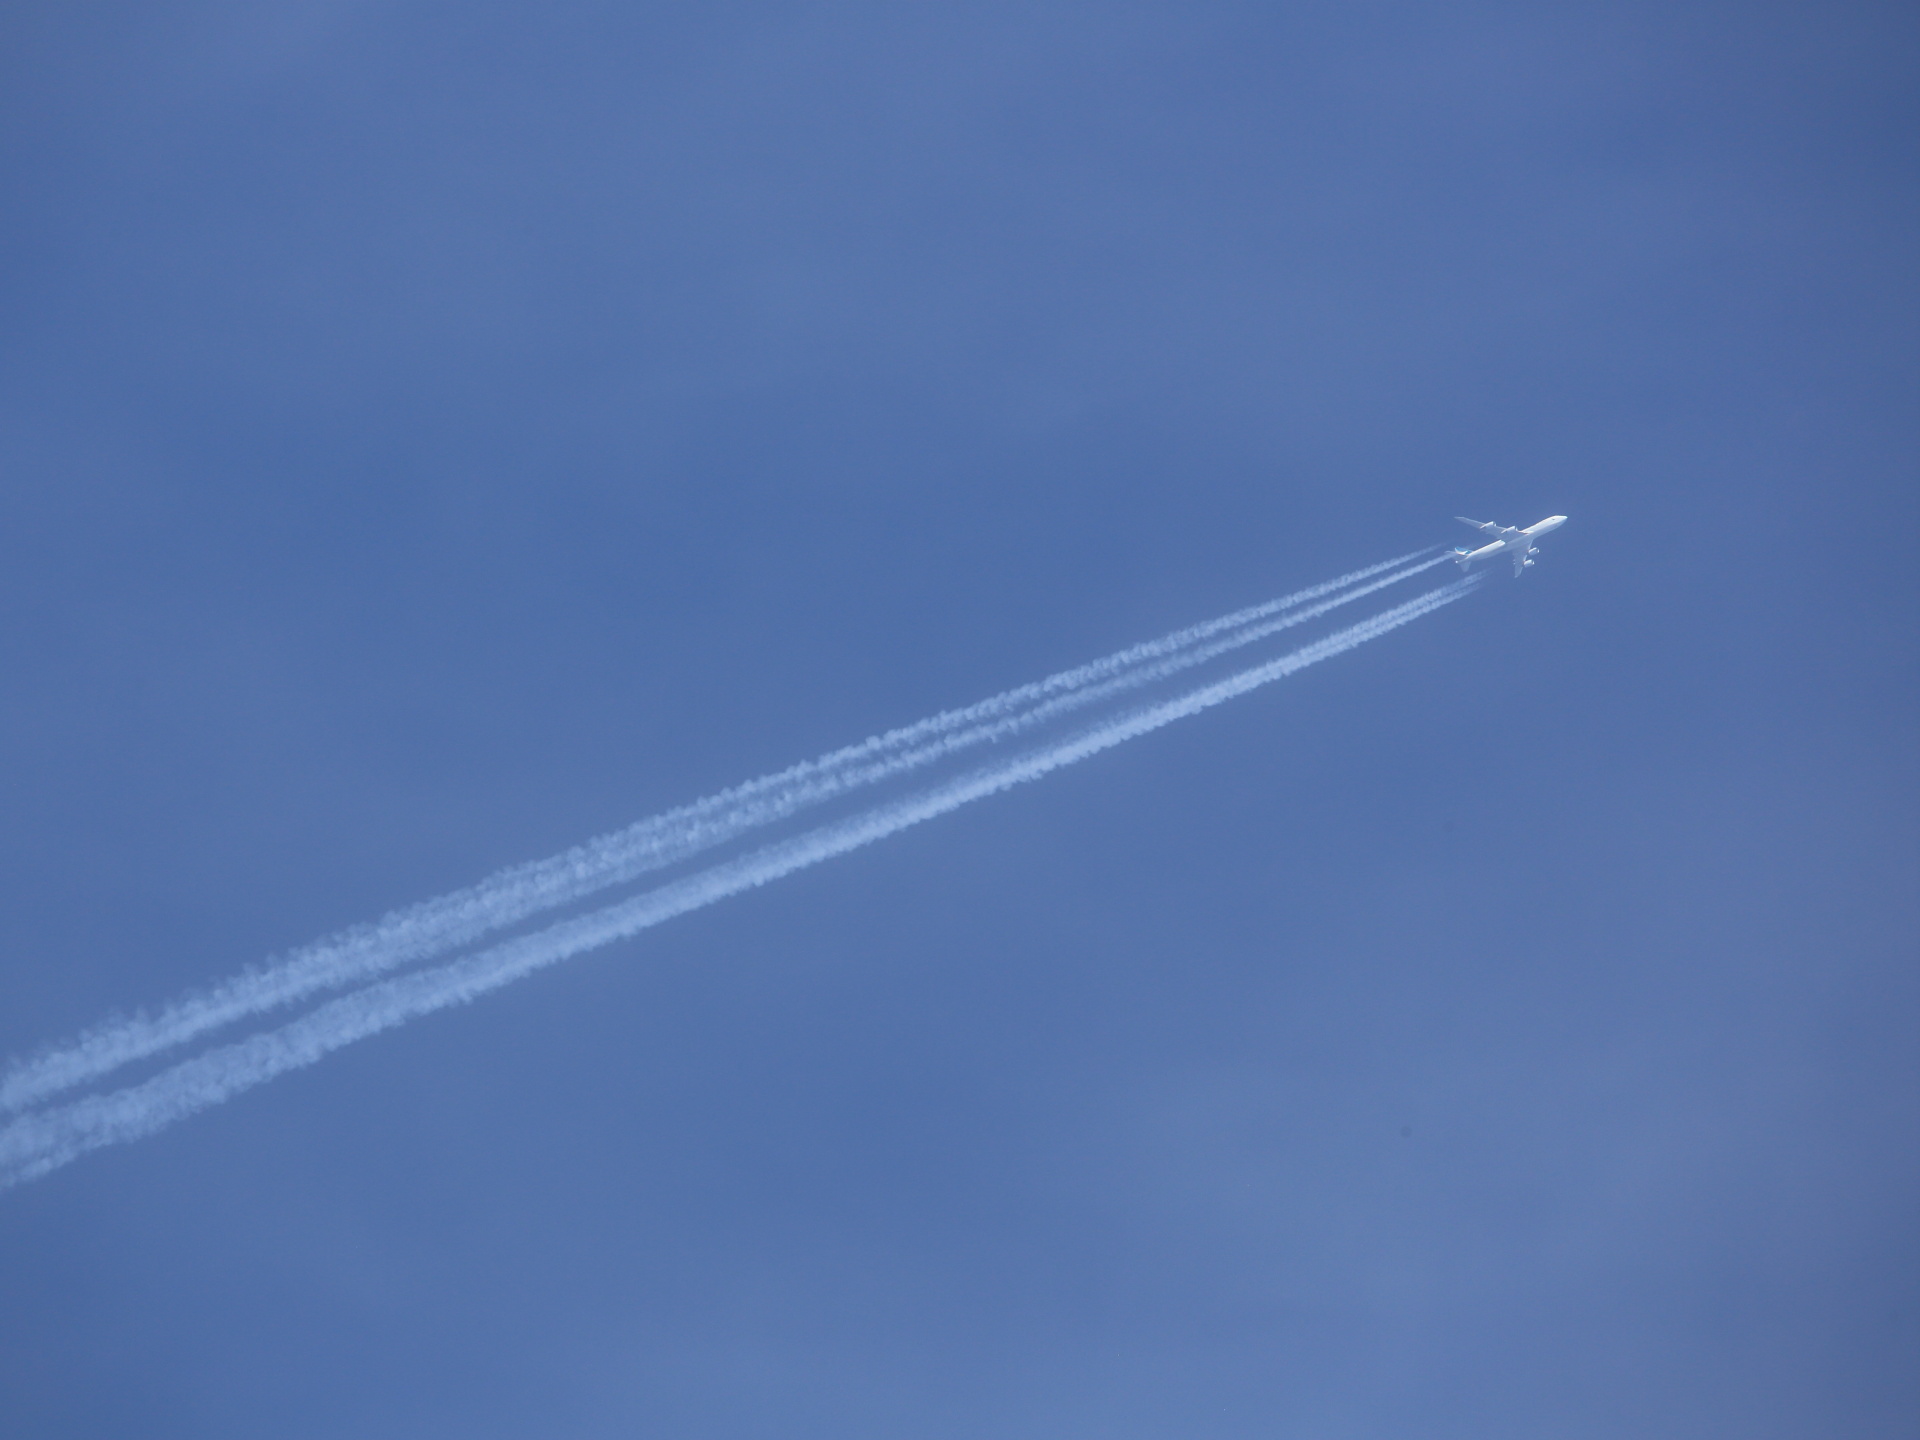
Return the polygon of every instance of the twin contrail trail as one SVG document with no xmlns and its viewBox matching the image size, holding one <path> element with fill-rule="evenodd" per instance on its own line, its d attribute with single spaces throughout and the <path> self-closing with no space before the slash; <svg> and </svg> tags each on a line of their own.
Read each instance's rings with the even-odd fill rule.
<svg viewBox="0 0 1920 1440">
<path fill-rule="evenodd" d="M 0 1128 L 0 1188 L 37 1177 L 101 1146 L 137 1138 L 356 1040 L 499 987 L 526 974 L 846 852 L 1091 755 L 1353 648 L 1463 596 L 1477 579 L 1442 586 L 1275 659 L 1171 699 L 1113 716 L 950 780 L 451 962 L 380 981 L 374 976 L 441 955 L 514 923 L 630 880 L 850 791 L 910 772 L 968 747 L 1005 739 L 1187 669 L 1440 564 L 1416 552 L 1125 651 L 682 807 L 541 862 L 501 872 L 481 884 L 333 937 L 158 1013 L 105 1026 L 13 1070 L 0 1096 L 19 1109 L 231 1022 L 329 990 L 362 986 L 278 1028 L 204 1052 L 129 1088 L 45 1108 Z"/>
<path fill-rule="evenodd" d="M 552 858 L 504 870 L 470 887 L 337 934 L 149 1014 L 114 1020 L 16 1067 L 0 1083 L 0 1109 L 17 1111 L 240 1020 L 446 953 L 548 910 L 573 904 L 855 790 L 910 772 L 961 750 L 1005 739 L 1123 692 L 1153 683 L 1365 596 L 1443 562 L 1415 552 L 1181 631 L 727 790 L 570 849 Z"/>
</svg>

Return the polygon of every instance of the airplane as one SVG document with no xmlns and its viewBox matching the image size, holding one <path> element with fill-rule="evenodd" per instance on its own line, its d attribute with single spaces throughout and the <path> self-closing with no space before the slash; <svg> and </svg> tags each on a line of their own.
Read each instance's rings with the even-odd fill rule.
<svg viewBox="0 0 1920 1440">
<path fill-rule="evenodd" d="M 1503 553 L 1511 554 L 1516 580 L 1523 571 L 1535 563 L 1532 557 L 1539 553 L 1532 541 L 1566 524 L 1567 516 L 1554 515 L 1526 528 L 1504 527 L 1492 522 L 1482 522 L 1459 516 L 1454 517 L 1477 530 L 1491 542 L 1474 549 L 1457 548 L 1452 555 L 1464 573 L 1475 560 L 1488 559 Z"/>
</svg>

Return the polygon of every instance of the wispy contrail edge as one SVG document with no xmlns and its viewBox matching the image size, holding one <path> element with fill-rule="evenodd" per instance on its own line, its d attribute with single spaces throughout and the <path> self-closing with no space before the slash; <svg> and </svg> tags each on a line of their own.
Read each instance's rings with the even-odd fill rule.
<svg viewBox="0 0 1920 1440">
<path fill-rule="evenodd" d="M 1481 576 L 1450 583 L 1261 665 L 946 783 L 722 864 L 644 894 L 442 966 L 371 984 L 275 1029 L 189 1059 L 139 1085 L 27 1115 L 0 1129 L 0 1189 L 40 1177 L 96 1148 L 142 1137 L 280 1074 L 313 1063 L 332 1051 L 422 1015 L 471 999 L 547 966 L 884 838 L 913 825 L 1060 768 L 1333 657 L 1464 596 Z"/>
</svg>

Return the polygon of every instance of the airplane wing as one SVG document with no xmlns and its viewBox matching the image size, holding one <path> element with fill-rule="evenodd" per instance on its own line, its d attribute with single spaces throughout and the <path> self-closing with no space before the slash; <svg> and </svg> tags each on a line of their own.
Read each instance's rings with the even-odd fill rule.
<svg viewBox="0 0 1920 1440">
<path fill-rule="evenodd" d="M 1457 520 L 1482 533 L 1491 536 L 1498 536 L 1504 528 L 1494 522 L 1481 522 L 1462 516 L 1455 516 Z"/>
<path fill-rule="evenodd" d="M 1514 568 L 1514 575 L 1516 579 L 1520 577 L 1524 569 L 1529 562 L 1530 548 L 1517 548 L 1511 551 Z"/>
</svg>

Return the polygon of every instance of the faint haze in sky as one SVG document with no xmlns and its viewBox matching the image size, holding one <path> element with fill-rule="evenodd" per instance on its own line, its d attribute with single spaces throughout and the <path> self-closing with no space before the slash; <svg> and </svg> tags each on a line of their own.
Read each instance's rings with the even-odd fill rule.
<svg viewBox="0 0 1920 1440">
<path fill-rule="evenodd" d="M 940 710 L 1420 546 L 1564 513 L 1538 564 L 1350 655 L 892 841 L 655 929 L 0 1196 L 0 1432 L 39 1436 L 854 1436 L 1909 1435 L 1920 1415 L 1916 994 L 1916 19 L 1899 5 L 694 5 L 13 5 L 0 32 L 0 1055 L 16 1056 L 356 923 Z"/>
</svg>

